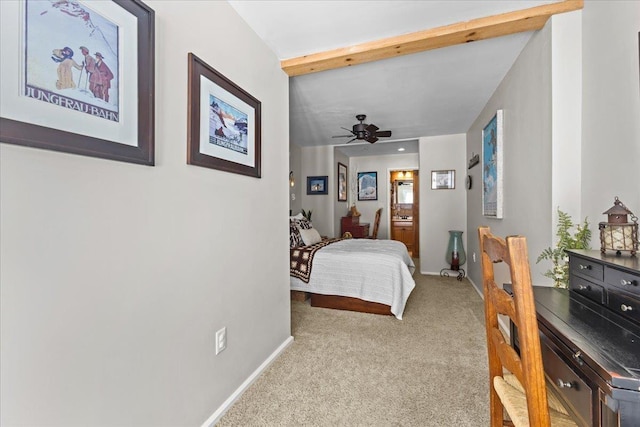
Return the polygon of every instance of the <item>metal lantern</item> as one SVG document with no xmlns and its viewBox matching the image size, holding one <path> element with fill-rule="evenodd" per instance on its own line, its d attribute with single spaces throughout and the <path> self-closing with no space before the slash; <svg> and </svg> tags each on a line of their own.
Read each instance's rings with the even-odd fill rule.
<svg viewBox="0 0 640 427">
<path fill-rule="evenodd" d="M 623 251 L 630 251 L 631 256 L 634 256 L 638 250 L 638 218 L 628 209 L 624 205 L 616 195 L 613 207 L 604 212 L 608 217 L 608 221 L 599 223 L 601 247 L 601 252 L 605 254 L 607 250 L 614 250 L 618 256 Z M 629 215 L 632 222 L 629 222 L 628 217 Z"/>
</svg>

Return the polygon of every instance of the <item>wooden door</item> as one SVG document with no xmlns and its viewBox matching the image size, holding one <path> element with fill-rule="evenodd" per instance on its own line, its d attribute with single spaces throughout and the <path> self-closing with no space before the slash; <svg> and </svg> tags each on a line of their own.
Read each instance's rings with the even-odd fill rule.
<svg viewBox="0 0 640 427">
<path fill-rule="evenodd" d="M 413 199 L 414 197 L 413 209 L 413 257 L 419 258 L 419 225 L 420 221 L 419 196 L 419 170 L 412 170 L 413 174 Z"/>
</svg>

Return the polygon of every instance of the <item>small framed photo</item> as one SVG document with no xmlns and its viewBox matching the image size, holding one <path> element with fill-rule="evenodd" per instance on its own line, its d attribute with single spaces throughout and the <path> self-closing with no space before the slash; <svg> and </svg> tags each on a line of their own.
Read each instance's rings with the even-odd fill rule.
<svg viewBox="0 0 640 427">
<path fill-rule="evenodd" d="M 341 163 L 338 163 L 337 182 L 337 187 L 338 201 L 347 201 L 347 197 L 348 179 L 347 170 L 348 172 L 347 166 Z"/>
<path fill-rule="evenodd" d="M 358 182 L 358 201 L 378 200 L 377 191 L 377 172 L 358 172 L 357 176 Z"/>
<path fill-rule="evenodd" d="M 324 195 L 328 194 L 328 176 L 311 176 L 307 178 L 307 195 Z"/>
<path fill-rule="evenodd" d="M 431 189 L 435 190 L 444 189 L 455 189 L 455 170 L 437 170 L 431 172 Z"/>
</svg>

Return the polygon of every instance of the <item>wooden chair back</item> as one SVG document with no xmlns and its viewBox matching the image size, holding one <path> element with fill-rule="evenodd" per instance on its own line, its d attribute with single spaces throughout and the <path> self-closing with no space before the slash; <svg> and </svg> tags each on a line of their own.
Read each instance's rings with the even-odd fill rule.
<svg viewBox="0 0 640 427">
<path fill-rule="evenodd" d="M 376 212 L 375 216 L 373 229 L 372 233 L 371 238 L 376 239 L 377 239 L 377 235 L 378 233 L 381 216 L 382 208 L 379 208 Z"/>
<path fill-rule="evenodd" d="M 492 235 L 489 227 L 479 227 L 478 231 L 482 261 L 482 268 L 490 383 L 490 407 L 491 427 L 502 426 L 504 421 L 503 405 L 494 387 L 494 377 L 502 375 L 505 368 L 517 378 L 525 391 L 530 426 L 546 427 L 550 426 L 549 410 L 541 352 L 526 240 L 524 236 L 509 236 L 505 239 Z M 517 326 L 520 352 L 519 356 L 506 340 L 499 328 L 498 314 L 506 315 Z M 494 278 L 494 263 L 503 262 L 509 267 L 513 292 L 513 297 L 496 285 Z"/>
</svg>

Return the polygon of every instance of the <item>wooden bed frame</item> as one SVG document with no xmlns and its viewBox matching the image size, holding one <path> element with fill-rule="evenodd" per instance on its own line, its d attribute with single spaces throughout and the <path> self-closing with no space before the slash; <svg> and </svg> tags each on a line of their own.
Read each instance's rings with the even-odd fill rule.
<svg viewBox="0 0 640 427">
<path fill-rule="evenodd" d="M 318 294 L 300 291 L 291 290 L 291 299 L 297 301 L 305 301 L 310 297 L 310 303 L 312 307 L 317 307 L 352 311 L 384 315 L 393 315 L 390 306 L 379 303 L 365 301 L 357 298 L 341 296 Z"/>
</svg>

